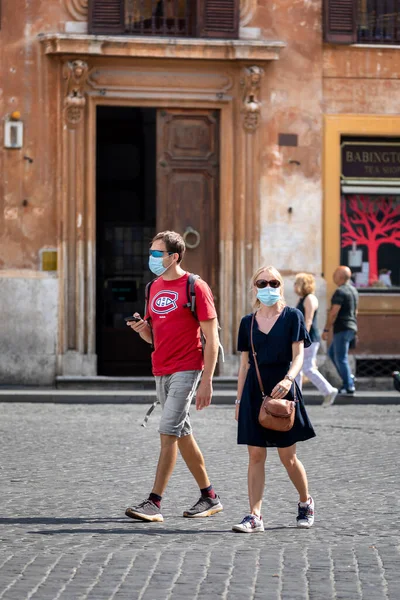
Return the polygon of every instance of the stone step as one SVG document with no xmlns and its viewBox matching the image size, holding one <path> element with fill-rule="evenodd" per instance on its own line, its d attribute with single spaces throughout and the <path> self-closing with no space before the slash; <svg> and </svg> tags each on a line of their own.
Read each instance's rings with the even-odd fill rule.
<svg viewBox="0 0 400 600">
<path fill-rule="evenodd" d="M 0 402 L 21 402 L 75 404 L 151 404 L 156 398 L 154 389 L 130 390 L 88 390 L 74 389 L 62 390 L 51 388 L 32 388 L 28 389 L 6 388 L 0 389 Z M 400 404 L 400 393 L 393 391 L 358 391 L 354 397 L 338 396 L 335 403 L 339 405 L 356 404 Z M 214 391 L 213 404 L 220 405 L 233 405 L 236 397 L 235 390 L 221 389 Z M 316 390 L 304 390 L 304 400 L 307 405 L 317 405 L 322 403 L 322 397 Z"/>
<path fill-rule="evenodd" d="M 66 376 L 58 376 L 56 379 L 56 389 L 61 390 L 127 390 L 131 391 L 150 390 L 154 389 L 154 377 L 114 377 L 100 376 L 88 377 Z M 369 378 L 357 378 L 356 388 L 360 391 L 371 391 L 375 390 L 384 391 L 393 391 L 393 382 L 391 377 L 374 377 Z M 237 377 L 225 377 L 221 376 L 213 379 L 214 390 L 236 390 L 237 384 Z M 315 389 L 310 382 L 306 382 L 304 386 L 304 390 L 314 391 Z"/>
<path fill-rule="evenodd" d="M 154 390 L 154 377 L 110 377 L 104 376 L 86 377 L 58 376 L 56 379 L 56 389 L 61 390 L 125 390 L 129 391 Z M 215 390 L 219 389 L 236 390 L 237 384 L 237 378 L 233 377 L 215 377 L 213 380 L 213 386 Z"/>
</svg>

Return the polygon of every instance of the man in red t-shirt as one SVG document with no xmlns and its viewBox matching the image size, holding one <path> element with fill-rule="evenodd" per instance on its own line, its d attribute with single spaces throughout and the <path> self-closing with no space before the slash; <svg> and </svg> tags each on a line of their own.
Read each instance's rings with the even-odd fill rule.
<svg viewBox="0 0 400 600">
<path fill-rule="evenodd" d="M 217 316 L 211 291 L 207 284 L 198 278 L 195 283 L 197 320 L 188 306 L 187 285 L 189 274 L 179 266 L 186 250 L 183 238 L 177 232 L 167 231 L 155 235 L 150 247 L 149 268 L 158 277 L 151 286 L 146 315 L 137 322 L 132 321 L 127 324 L 148 343 L 155 343 L 152 355 L 152 366 L 156 381 L 157 398 L 161 405 L 162 412 L 159 430 L 161 442 L 161 449 L 153 488 L 148 498 L 139 504 L 127 509 L 125 514 L 129 517 L 146 521 L 163 521 L 161 510 L 161 500 L 176 463 L 178 448 L 200 489 L 200 497 L 193 507 L 183 513 L 183 517 L 207 517 L 222 511 L 223 507 L 208 478 L 203 456 L 193 436 L 189 416 L 191 400 L 196 396 L 196 409 L 201 410 L 211 404 L 212 392 L 212 381 L 219 349 Z M 200 327 L 206 339 L 203 357 Z"/>
</svg>

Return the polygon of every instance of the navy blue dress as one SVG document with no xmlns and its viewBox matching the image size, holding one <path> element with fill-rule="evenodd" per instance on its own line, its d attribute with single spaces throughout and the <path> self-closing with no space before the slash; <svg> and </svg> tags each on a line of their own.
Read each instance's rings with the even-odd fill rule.
<svg viewBox="0 0 400 600">
<path fill-rule="evenodd" d="M 250 330 L 252 318 L 252 313 L 242 318 L 238 336 L 238 351 L 248 351 L 250 367 L 248 371 L 241 398 L 238 425 L 238 444 L 243 444 L 260 447 L 289 447 L 297 442 L 302 441 L 315 437 L 315 433 L 307 414 L 299 387 L 295 383 L 286 398 L 293 398 L 293 387 L 296 385 L 297 397 L 295 419 L 293 427 L 289 432 L 279 432 L 263 428 L 258 422 L 258 416 L 262 398 L 253 359 L 250 340 Z M 301 312 L 296 308 L 285 307 L 272 328 L 267 335 L 259 329 L 256 318 L 254 322 L 253 341 L 265 393 L 270 394 L 275 385 L 284 378 L 288 371 L 292 360 L 292 343 L 304 340 L 305 347 L 309 347 L 311 343 Z"/>
</svg>

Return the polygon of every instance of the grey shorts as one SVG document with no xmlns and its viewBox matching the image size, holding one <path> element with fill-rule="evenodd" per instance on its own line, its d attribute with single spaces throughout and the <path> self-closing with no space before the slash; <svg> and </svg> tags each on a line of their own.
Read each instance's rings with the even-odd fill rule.
<svg viewBox="0 0 400 600">
<path fill-rule="evenodd" d="M 195 395 L 201 376 L 201 371 L 196 370 L 179 372 L 169 375 L 155 377 L 157 398 L 161 405 L 162 409 L 162 413 L 159 428 L 159 433 L 179 437 L 190 435 L 192 432 L 189 416 L 190 405 Z"/>
</svg>

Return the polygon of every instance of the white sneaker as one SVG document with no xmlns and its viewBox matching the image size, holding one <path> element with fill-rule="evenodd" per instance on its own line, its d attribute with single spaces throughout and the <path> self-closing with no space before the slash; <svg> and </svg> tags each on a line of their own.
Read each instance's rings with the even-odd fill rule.
<svg viewBox="0 0 400 600">
<path fill-rule="evenodd" d="M 241 523 L 233 526 L 232 530 L 236 532 L 249 533 L 261 532 L 264 531 L 264 527 L 262 518 L 251 514 L 244 517 Z"/>
<path fill-rule="evenodd" d="M 302 528 L 309 528 L 313 525 L 314 521 L 314 513 L 315 507 L 314 502 L 311 495 L 307 504 L 304 508 L 299 502 L 298 506 L 297 527 Z"/>
<path fill-rule="evenodd" d="M 322 405 L 324 407 L 332 406 L 333 405 L 338 394 L 338 390 L 337 388 L 333 388 L 332 392 L 326 395 L 323 400 Z"/>
</svg>

